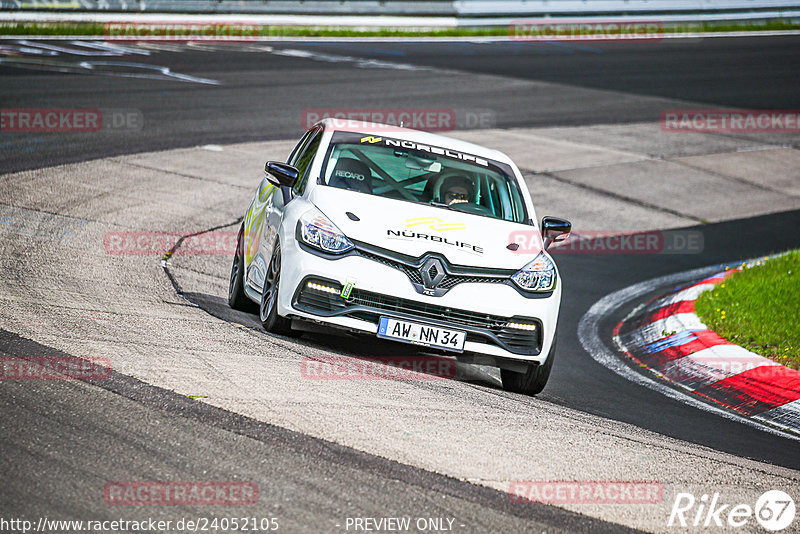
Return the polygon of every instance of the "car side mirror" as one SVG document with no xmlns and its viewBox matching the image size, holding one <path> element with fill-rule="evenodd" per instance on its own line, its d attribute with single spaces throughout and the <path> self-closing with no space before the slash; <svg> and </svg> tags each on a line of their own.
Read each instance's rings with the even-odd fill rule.
<svg viewBox="0 0 800 534">
<path fill-rule="evenodd" d="M 546 216 L 542 218 L 541 231 L 544 243 L 544 249 L 547 249 L 552 243 L 566 240 L 569 236 L 572 226 L 570 221 L 556 217 Z"/>
<path fill-rule="evenodd" d="M 265 171 L 267 180 L 274 185 L 279 186 L 285 186 L 291 188 L 295 185 L 299 177 L 299 171 L 294 167 L 285 163 L 273 161 L 268 161 L 265 165 Z"/>
</svg>

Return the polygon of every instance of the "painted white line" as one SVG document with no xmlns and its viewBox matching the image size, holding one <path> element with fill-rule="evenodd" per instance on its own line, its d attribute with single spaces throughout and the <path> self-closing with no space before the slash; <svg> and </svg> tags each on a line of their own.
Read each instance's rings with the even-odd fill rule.
<svg viewBox="0 0 800 534">
<path fill-rule="evenodd" d="M 143 12 L 123 12 L 119 13 L 97 12 L 68 12 L 8 10 L 0 13 L 0 21 L 23 22 L 149 22 L 222 23 L 261 24 L 275 26 L 323 26 L 365 28 L 442 28 L 508 26 L 515 22 L 533 20 L 546 20 L 544 14 L 526 16 L 499 16 L 487 17 L 464 13 L 460 16 L 437 15 L 419 16 L 391 15 L 358 15 L 338 14 L 332 15 L 298 14 L 241 13 L 219 14 L 214 13 L 202 14 Z M 638 22 L 673 23 L 684 24 L 710 22 L 748 23 L 756 20 L 779 19 L 789 19 L 800 16 L 796 5 L 789 9 L 778 9 L 760 12 L 723 13 L 671 14 L 651 14 L 647 13 L 633 14 L 627 17 L 613 17 L 619 20 L 634 20 Z M 593 17 L 600 19 L 609 18 L 606 14 L 599 12 Z M 591 20 L 592 16 L 579 18 L 582 20 Z M 696 32 L 692 37 L 705 34 Z"/>
<path fill-rule="evenodd" d="M 17 68 L 40 71 L 99 75 L 106 76 L 129 78 L 164 80 L 212 85 L 221 85 L 220 81 L 188 75 L 172 71 L 169 67 L 142 63 L 117 61 L 101 61 L 89 60 L 76 62 L 70 61 L 58 61 L 49 59 L 33 58 L 0 57 L 0 64 Z"/>
<path fill-rule="evenodd" d="M 674 382 L 679 382 L 691 389 L 697 389 L 705 385 L 714 383 L 759 367 L 774 366 L 781 366 L 777 363 L 752 353 L 737 345 L 716 345 L 668 362 L 663 367 L 661 374 L 668 379 Z"/>
<path fill-rule="evenodd" d="M 303 50 L 291 49 L 273 49 L 271 53 L 274 55 L 299 58 L 332 63 L 353 63 L 356 67 L 367 68 L 376 68 L 419 71 L 434 70 L 428 67 L 409 64 L 388 62 L 374 59 L 329 54 Z"/>
<path fill-rule="evenodd" d="M 84 43 L 78 40 L 73 40 L 69 43 L 78 46 L 68 47 L 60 46 L 44 43 L 39 43 L 32 41 L 23 39 L 17 41 L 18 44 L 30 48 L 38 48 L 55 52 L 78 56 L 101 57 L 115 57 L 122 56 L 126 54 L 125 50 L 106 47 L 101 44 L 88 42 Z"/>
<path fill-rule="evenodd" d="M 70 41 L 71 44 L 82 46 L 86 48 L 91 48 L 101 50 L 108 50 L 117 51 L 123 54 L 143 55 L 147 56 L 151 55 L 149 51 L 134 47 L 123 46 L 115 43 L 107 43 L 85 42 L 81 40 Z"/>
<path fill-rule="evenodd" d="M 602 319 L 626 303 L 638 298 L 660 287 L 683 283 L 703 278 L 725 269 L 725 265 L 718 265 L 683 272 L 656 278 L 635 284 L 610 294 L 597 301 L 580 320 L 578 328 L 578 337 L 585 350 L 599 363 L 617 374 L 638 385 L 649 388 L 677 401 L 731 420 L 789 439 L 800 441 L 800 436 L 790 433 L 793 430 L 778 423 L 779 428 L 753 418 L 744 417 L 704 402 L 693 395 L 654 380 L 634 370 L 623 362 L 620 357 L 610 350 L 602 340 L 599 331 L 599 324 Z"/>
<path fill-rule="evenodd" d="M 237 41 L 231 41 L 229 44 L 265 42 L 326 42 L 339 43 L 343 42 L 362 43 L 396 42 L 405 43 L 460 43 L 469 42 L 479 44 L 504 43 L 533 43 L 582 44 L 587 45 L 600 42 L 617 42 L 613 39 L 573 41 L 523 41 L 517 38 L 501 35 L 499 36 L 420 36 L 411 37 L 375 36 L 365 37 L 353 36 L 349 37 L 269 36 L 249 37 L 245 40 Z M 674 35 L 664 35 L 662 39 L 692 39 L 794 36 L 800 35 L 800 30 L 782 30 L 778 31 L 711 32 Z M 84 36 L 76 35 L 37 35 L 0 35 L 0 39 L 70 40 L 74 39 L 87 40 L 106 40 L 106 36 L 88 35 Z M 157 39 L 151 38 L 146 42 L 175 42 L 174 38 Z M 201 42 L 216 43 L 224 43 L 224 40 L 200 40 Z"/>
<path fill-rule="evenodd" d="M 717 345 L 700 350 L 680 359 L 690 359 L 710 368 L 715 368 L 730 376 L 741 373 L 756 367 L 765 366 L 781 366 L 778 362 L 773 361 L 757 354 L 751 352 L 741 346 L 730 344 L 732 345 Z"/>
<path fill-rule="evenodd" d="M 751 36 L 756 37 L 763 37 L 800 35 L 800 30 L 777 30 L 773 31 L 755 31 L 751 32 L 747 31 L 727 32 L 704 32 L 668 35 L 663 36 L 664 39 L 688 39 L 711 38 L 722 38 L 745 37 Z"/>
</svg>

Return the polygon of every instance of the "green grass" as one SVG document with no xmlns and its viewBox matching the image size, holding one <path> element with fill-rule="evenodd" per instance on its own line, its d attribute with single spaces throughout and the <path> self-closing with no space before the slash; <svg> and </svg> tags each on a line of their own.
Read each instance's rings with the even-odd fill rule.
<svg viewBox="0 0 800 534">
<path fill-rule="evenodd" d="M 464 27 L 443 29 L 439 28 L 358 28 L 323 26 L 261 26 L 258 31 L 258 35 L 264 37 L 477 37 L 510 36 L 509 26 L 481 27 Z M 53 35 L 76 36 L 101 36 L 105 34 L 105 26 L 101 23 L 69 22 L 2 22 L 0 26 L 0 35 L 48 36 Z M 663 30 L 665 34 L 696 32 L 710 32 L 795 30 L 800 29 L 800 23 L 792 23 L 782 19 L 758 23 L 724 24 L 701 24 L 670 26 L 665 26 Z M 187 20 L 187 24 L 192 24 L 192 20 Z"/>
<path fill-rule="evenodd" d="M 800 249 L 745 268 L 711 290 L 703 293 L 696 302 L 696 313 L 707 326 L 728 340 L 789 367 L 800 369 Z"/>
</svg>

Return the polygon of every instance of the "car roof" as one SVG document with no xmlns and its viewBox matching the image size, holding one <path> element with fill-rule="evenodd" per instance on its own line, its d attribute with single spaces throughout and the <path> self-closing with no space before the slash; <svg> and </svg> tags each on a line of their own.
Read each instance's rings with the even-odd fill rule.
<svg viewBox="0 0 800 534">
<path fill-rule="evenodd" d="M 361 133 L 382 136 L 450 149 L 505 163 L 512 164 L 510 158 L 500 151 L 464 141 L 445 136 L 398 126 L 347 119 L 327 118 L 319 122 L 325 126 L 326 131 L 332 132 L 339 131 Z"/>
</svg>

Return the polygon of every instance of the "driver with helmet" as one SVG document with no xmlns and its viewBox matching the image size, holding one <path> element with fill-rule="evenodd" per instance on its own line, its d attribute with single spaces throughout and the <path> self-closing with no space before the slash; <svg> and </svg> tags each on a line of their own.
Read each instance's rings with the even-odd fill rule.
<svg viewBox="0 0 800 534">
<path fill-rule="evenodd" d="M 455 204 L 469 202 L 475 203 L 475 189 L 471 180 L 464 176 L 460 175 L 454 175 L 444 179 L 441 186 L 440 193 L 440 198 L 443 203 L 449 206 Z"/>
</svg>

